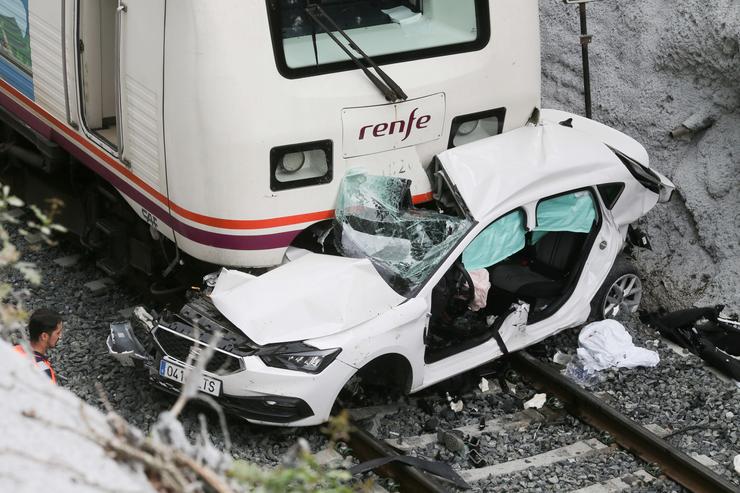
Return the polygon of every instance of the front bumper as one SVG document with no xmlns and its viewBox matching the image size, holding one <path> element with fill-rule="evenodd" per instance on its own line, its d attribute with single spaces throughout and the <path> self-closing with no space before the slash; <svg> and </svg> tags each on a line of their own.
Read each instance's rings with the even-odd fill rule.
<svg viewBox="0 0 740 493">
<path fill-rule="evenodd" d="M 216 396 L 210 395 L 229 413 L 243 418 L 253 423 L 283 426 L 306 426 L 319 424 L 326 421 L 339 391 L 355 370 L 341 361 L 335 360 L 318 375 L 269 367 L 257 355 L 239 356 L 218 350 L 208 363 L 203 375 L 221 382 L 220 392 Z M 162 324 L 153 324 L 139 340 L 129 322 L 111 324 L 111 333 L 107 340 L 109 353 L 126 366 L 133 366 L 147 369 L 152 383 L 161 389 L 179 395 L 182 384 L 160 374 L 160 363 L 163 359 L 187 369 L 193 368 L 187 364 L 189 352 L 180 344 L 174 344 L 174 338 L 179 335 Z M 201 343 L 183 337 L 188 349 Z"/>
<path fill-rule="evenodd" d="M 223 392 L 218 396 L 212 396 L 223 409 L 230 414 L 254 423 L 278 425 L 292 425 L 301 420 L 311 420 L 315 415 L 309 404 L 300 398 L 265 394 L 260 394 L 240 396 L 227 394 Z M 149 366 L 151 383 L 160 389 L 174 395 L 179 395 L 181 391 L 181 384 L 165 378 L 156 372 L 154 366 Z M 207 376 L 219 379 L 218 375 L 206 373 Z"/>
</svg>

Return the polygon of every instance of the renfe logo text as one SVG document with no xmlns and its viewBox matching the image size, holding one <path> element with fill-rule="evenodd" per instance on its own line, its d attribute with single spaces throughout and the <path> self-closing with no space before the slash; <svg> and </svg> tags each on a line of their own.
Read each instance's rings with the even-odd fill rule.
<svg viewBox="0 0 740 493">
<path fill-rule="evenodd" d="M 417 120 L 416 115 L 418 108 L 415 108 L 410 114 L 407 121 L 402 120 L 366 125 L 360 128 L 359 135 L 359 140 L 364 140 L 366 134 L 371 133 L 373 137 L 379 137 L 401 133 L 405 134 L 402 141 L 406 140 L 414 127 L 418 129 L 422 129 L 427 127 L 431 119 L 431 115 L 426 115 L 420 116 Z"/>
</svg>

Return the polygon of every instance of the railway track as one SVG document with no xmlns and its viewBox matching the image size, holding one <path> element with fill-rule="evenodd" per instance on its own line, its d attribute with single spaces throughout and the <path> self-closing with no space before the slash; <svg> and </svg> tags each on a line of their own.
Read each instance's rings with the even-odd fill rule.
<svg viewBox="0 0 740 493">
<path fill-rule="evenodd" d="M 554 370 L 552 366 L 539 361 L 526 353 L 522 352 L 512 355 L 512 361 L 515 368 L 533 380 L 538 387 L 556 395 L 565 405 L 569 412 L 596 428 L 609 433 L 624 448 L 631 451 L 646 461 L 657 465 L 664 474 L 691 491 L 713 493 L 738 492 L 737 486 L 669 443 L 657 434 L 621 414 L 617 410 Z"/>
<path fill-rule="evenodd" d="M 559 413 L 547 407 L 540 410 L 528 409 L 496 418 L 433 433 L 424 433 L 414 436 L 374 436 L 379 423 L 403 412 L 403 407 L 389 405 L 351 410 L 356 428 L 347 444 L 352 456 L 363 465 L 349 469 L 356 471 L 370 470 L 373 464 L 382 464 L 374 471 L 379 475 L 393 480 L 401 491 L 453 491 L 461 489 L 486 489 L 481 483 L 503 476 L 534 468 L 562 464 L 564 468 L 580 460 L 626 451 L 648 463 L 629 472 L 569 490 L 580 493 L 596 493 L 628 490 L 637 485 L 648 486 L 658 474 L 666 476 L 690 491 L 719 493 L 740 491 L 738 486 L 713 470 L 718 464 L 705 455 L 688 455 L 664 439 L 671 432 L 654 424 L 640 424 L 622 414 L 601 396 L 594 395 L 561 375 L 557 367 L 538 360 L 524 351 L 511 356 L 510 361 L 515 371 L 539 389 L 557 397 L 567 413 L 581 420 L 600 432 L 608 433 L 615 443 L 595 438 L 580 440 L 531 456 L 490 464 L 478 450 L 482 437 L 521 432 L 536 426 L 538 430 L 549 421 L 560 419 Z M 450 440 L 460 453 L 467 454 L 471 467 L 451 469 L 449 465 L 423 459 L 432 456 L 436 444 L 448 446 Z M 318 453 L 319 460 L 324 463 L 347 464 L 348 459 L 335 450 L 327 449 Z M 440 475 L 430 474 L 408 463 L 424 463 Z"/>
</svg>

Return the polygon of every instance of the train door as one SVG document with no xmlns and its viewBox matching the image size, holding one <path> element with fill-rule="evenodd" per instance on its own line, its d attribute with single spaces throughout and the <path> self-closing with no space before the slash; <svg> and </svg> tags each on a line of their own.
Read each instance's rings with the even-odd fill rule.
<svg viewBox="0 0 740 493">
<path fill-rule="evenodd" d="M 165 190 L 163 101 L 163 66 L 165 11 L 165 0 L 126 0 L 125 5 L 121 2 L 119 8 L 120 101 L 122 130 L 121 156 L 123 161 L 129 165 L 136 175 L 161 192 Z"/>
<path fill-rule="evenodd" d="M 164 18 L 164 0 L 94 0 L 78 0 L 78 65 L 82 124 L 88 136 L 121 160 L 142 180 L 159 191 L 164 191 L 164 166 L 162 106 Z"/>
<path fill-rule="evenodd" d="M 104 147 L 115 152 L 119 148 L 120 134 L 118 112 L 118 98 L 116 86 L 116 16 L 117 0 L 79 0 L 77 5 L 78 23 L 77 27 L 78 37 L 78 70 L 80 98 L 81 122 L 88 135 Z"/>
</svg>

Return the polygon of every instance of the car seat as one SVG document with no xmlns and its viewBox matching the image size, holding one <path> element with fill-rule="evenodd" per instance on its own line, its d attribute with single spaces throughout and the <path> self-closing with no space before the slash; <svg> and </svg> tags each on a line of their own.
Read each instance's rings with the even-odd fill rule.
<svg viewBox="0 0 740 493">
<path fill-rule="evenodd" d="M 540 298 L 553 298 L 561 295 L 569 282 L 571 274 L 582 249 L 587 233 L 580 233 L 564 231 L 548 232 L 533 245 L 531 243 L 531 233 L 528 233 L 526 253 L 522 263 L 501 263 L 489 268 L 491 284 L 496 288 L 518 296 L 528 301 Z"/>
</svg>

